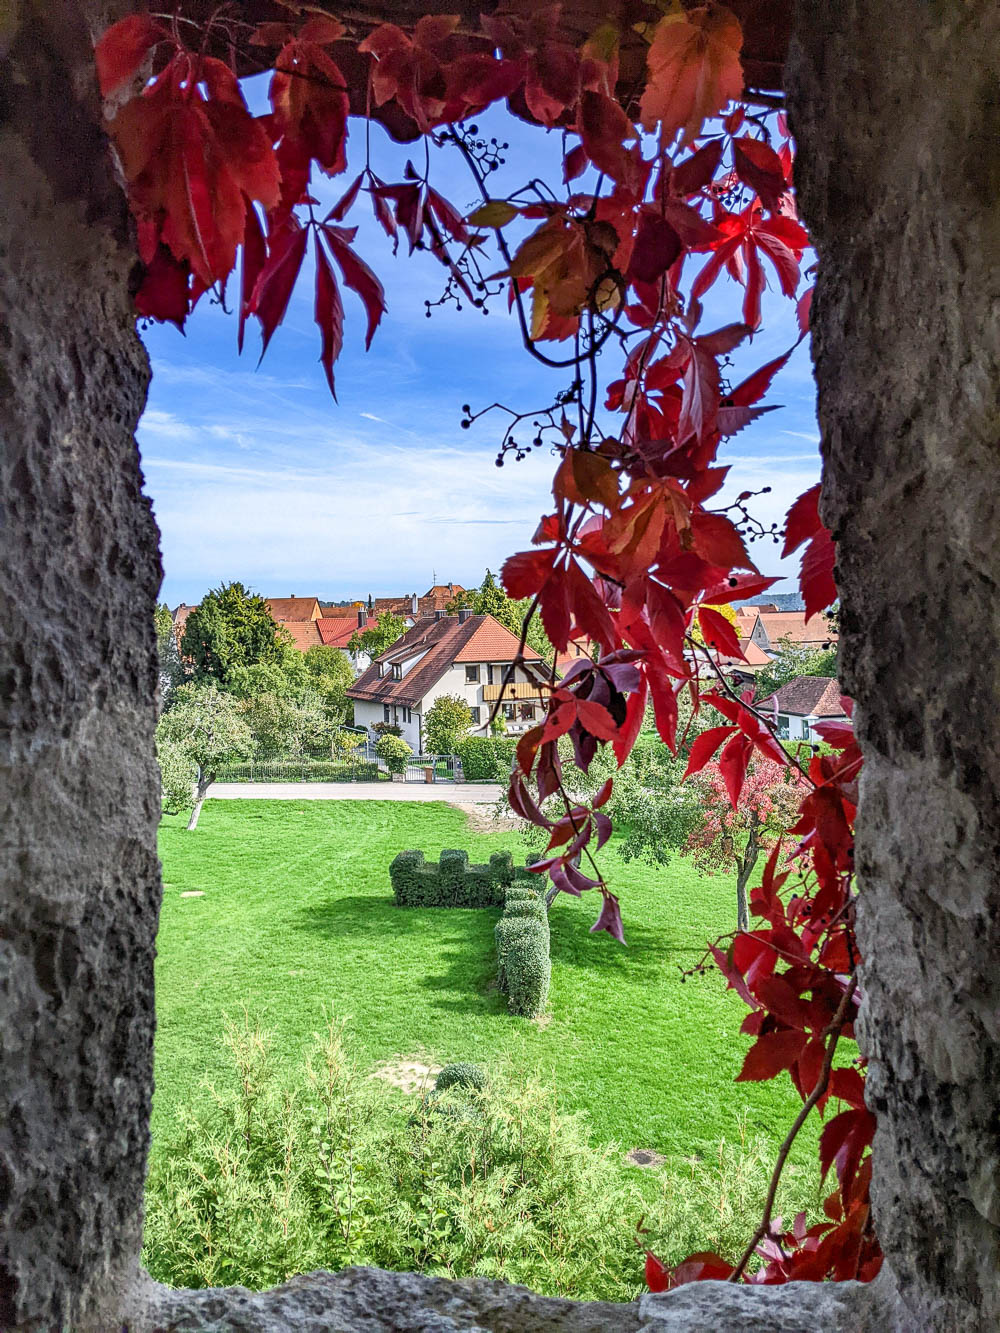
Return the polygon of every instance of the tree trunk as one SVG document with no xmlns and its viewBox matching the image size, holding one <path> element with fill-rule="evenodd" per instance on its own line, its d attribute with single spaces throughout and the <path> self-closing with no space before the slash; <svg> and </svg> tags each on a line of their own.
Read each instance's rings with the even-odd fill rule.
<svg viewBox="0 0 1000 1333">
<path fill-rule="evenodd" d="M 749 929 L 749 915 L 746 888 L 759 856 L 759 846 L 756 826 L 751 826 L 743 857 L 736 859 L 737 869 L 737 883 L 738 931 L 742 932 Z"/>
<path fill-rule="evenodd" d="M 128 282 L 134 259 L 124 207 L 101 131 L 85 5 L 50 0 L 4 8 L 0 36 L 0 158 L 4 178 L 0 228 L 0 790 L 2 902 L 0 1016 L 0 1327 L 115 1328 L 123 1292 L 137 1274 L 152 1075 L 153 947 L 160 893 L 156 845 L 158 786 L 153 745 L 157 668 L 153 616 L 160 577 L 156 531 L 142 484 L 133 432 L 144 403 L 149 368 L 135 328 Z"/>
<path fill-rule="evenodd" d="M 215 773 L 205 774 L 199 766 L 199 771 L 194 804 L 187 826 L 187 831 L 192 831 L 197 827 L 203 803 L 208 790 L 215 780 Z"/>
<path fill-rule="evenodd" d="M 914 1329 L 994 1329 L 1000 1326 L 1000 966 L 1000 408 L 1000 98 L 1000 8 L 995 1 L 801 0 L 789 75 L 791 124 L 800 148 L 796 174 L 801 204 L 821 259 L 812 322 L 825 467 L 824 514 L 838 541 L 841 683 L 857 703 L 856 722 L 866 757 L 858 822 L 859 938 L 864 953 L 862 1046 L 870 1061 L 867 1098 L 878 1117 L 873 1188 L 877 1227 Z"/>
</svg>

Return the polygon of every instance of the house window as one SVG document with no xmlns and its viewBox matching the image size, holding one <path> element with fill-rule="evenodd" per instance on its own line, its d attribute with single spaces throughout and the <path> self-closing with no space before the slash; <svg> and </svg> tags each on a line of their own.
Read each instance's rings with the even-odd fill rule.
<svg viewBox="0 0 1000 1333">
<path fill-rule="evenodd" d="M 777 726 L 779 738 L 788 739 L 790 735 L 790 720 L 789 716 L 779 714 L 777 718 Z"/>
<path fill-rule="evenodd" d="M 472 683 L 478 683 L 480 678 L 480 669 L 478 665 L 466 665 L 465 670 L 465 680 L 467 684 Z"/>
<path fill-rule="evenodd" d="M 505 703 L 503 706 L 503 715 L 505 720 L 512 721 L 515 719 L 516 705 L 513 703 Z"/>
<path fill-rule="evenodd" d="M 392 665 L 392 678 L 395 680 L 402 680 L 402 663 L 397 663 Z"/>
<path fill-rule="evenodd" d="M 376 665 L 377 678 L 383 678 L 384 674 L 384 664 L 379 661 Z"/>
<path fill-rule="evenodd" d="M 472 724 L 477 727 L 480 723 L 480 706 L 470 707 L 470 711 L 472 719 Z"/>
<path fill-rule="evenodd" d="M 494 669 L 493 664 L 487 664 L 487 683 L 492 685 L 494 682 Z"/>
<path fill-rule="evenodd" d="M 409 707 L 403 706 L 402 711 L 403 723 L 409 724 L 412 719 L 411 711 Z"/>
<path fill-rule="evenodd" d="M 530 721 L 534 720 L 535 712 L 534 704 L 529 703 L 522 703 L 519 708 L 519 718 L 523 721 Z"/>
<path fill-rule="evenodd" d="M 388 724 L 391 721 L 390 708 L 388 704 L 383 704 L 383 718 L 384 722 Z"/>
</svg>

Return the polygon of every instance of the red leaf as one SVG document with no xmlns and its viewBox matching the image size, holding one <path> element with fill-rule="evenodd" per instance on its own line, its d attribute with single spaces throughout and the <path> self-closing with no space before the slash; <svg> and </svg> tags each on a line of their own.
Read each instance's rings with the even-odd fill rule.
<svg viewBox="0 0 1000 1333">
<path fill-rule="evenodd" d="M 864 1107 L 843 1111 L 828 1122 L 820 1135 L 820 1160 L 822 1176 L 826 1175 L 831 1165 L 835 1163 L 841 1191 L 846 1192 L 852 1182 L 865 1149 L 871 1145 L 875 1127 L 875 1117 Z"/>
<path fill-rule="evenodd" d="M 354 229 L 341 229 L 324 223 L 322 229 L 329 243 L 332 252 L 341 270 L 346 285 L 358 294 L 364 304 L 367 316 L 366 351 L 370 347 L 373 336 L 386 309 L 383 287 L 376 275 L 351 247 L 348 240 L 353 239 Z"/>
<path fill-rule="evenodd" d="M 676 231 L 667 220 L 651 212 L 643 211 L 640 216 L 627 275 L 631 282 L 656 282 L 673 264 L 682 252 L 681 241 Z"/>
<path fill-rule="evenodd" d="M 811 308 L 814 291 L 814 287 L 810 287 L 803 294 L 797 303 L 796 314 L 800 335 L 804 337 L 809 331 Z"/>
<path fill-rule="evenodd" d="M 728 576 L 719 583 L 705 590 L 703 595 L 705 602 L 715 605 L 752 598 L 765 591 L 780 580 L 776 578 L 769 578 L 753 574 L 741 573 Z"/>
<path fill-rule="evenodd" d="M 329 222 L 341 222 L 355 201 L 359 192 L 364 176 L 362 172 L 355 179 L 327 215 L 324 221 Z"/>
<path fill-rule="evenodd" d="M 691 196 L 699 192 L 708 186 L 714 177 L 719 165 L 723 150 L 723 139 L 716 139 L 707 143 L 673 169 L 670 178 L 670 184 L 673 190 L 680 195 Z"/>
<path fill-rule="evenodd" d="M 782 552 L 783 559 L 805 542 L 811 540 L 823 527 L 818 508 L 822 484 L 818 483 L 797 498 L 789 510 L 785 522 L 785 540 Z"/>
<path fill-rule="evenodd" d="M 722 514 L 695 511 L 691 516 L 691 527 L 695 551 L 709 564 L 723 569 L 752 567 L 742 538 L 732 522 Z"/>
<path fill-rule="evenodd" d="M 176 260 L 166 246 L 159 245 L 143 276 L 142 283 L 135 297 L 135 309 L 138 314 L 145 317 L 172 322 L 182 331 L 189 309 L 189 292 L 190 270 L 188 262 Z"/>
<path fill-rule="evenodd" d="M 821 532 L 812 540 L 803 555 L 799 581 L 805 604 L 805 614 L 807 618 L 826 609 L 836 601 L 838 594 L 833 574 L 837 549 L 830 534 L 824 527 Z"/>
<path fill-rule="evenodd" d="M 167 35 L 162 25 L 147 14 L 132 14 L 109 27 L 96 44 L 95 55 L 99 85 L 102 96 L 108 97 L 136 74 L 155 45 Z"/>
<path fill-rule="evenodd" d="M 695 738 L 691 746 L 688 761 L 683 780 L 700 771 L 711 760 L 719 746 L 725 739 L 733 735 L 733 727 L 719 726 L 708 729 Z"/>
<path fill-rule="evenodd" d="M 843 1067 L 832 1070 L 830 1081 L 830 1096 L 845 1101 L 853 1108 L 858 1109 L 864 1106 L 864 1079 L 858 1069 L 854 1067 Z"/>
<path fill-rule="evenodd" d="M 734 1270 L 733 1266 L 714 1252 L 698 1252 L 690 1256 L 672 1270 L 671 1277 L 671 1286 L 675 1287 L 696 1281 L 713 1280 L 727 1280 Z"/>
<path fill-rule="evenodd" d="M 753 751 L 753 741 L 743 733 L 737 733 L 724 747 L 719 757 L 718 766 L 734 809 L 738 807 L 739 799 L 744 783 L 747 765 Z"/>
<path fill-rule="evenodd" d="M 713 647 L 729 656 L 746 660 L 739 643 L 739 637 L 733 624 L 711 606 L 701 605 L 698 609 L 698 618 L 703 637 L 707 646 Z"/>
<path fill-rule="evenodd" d="M 691 348 L 691 355 L 684 370 L 683 393 L 677 435 L 678 441 L 684 442 L 692 433 L 699 442 L 714 427 L 719 403 L 719 367 L 714 355 L 695 342 Z"/>
<path fill-rule="evenodd" d="M 316 256 L 316 282 L 314 318 L 320 329 L 322 338 L 321 362 L 325 371 L 331 393 L 336 400 L 333 366 L 339 355 L 343 344 L 343 308 L 339 292 L 331 266 L 317 236 L 315 244 Z"/>
<path fill-rule="evenodd" d="M 246 320 L 252 309 L 252 299 L 256 284 L 267 258 L 267 247 L 258 216 L 252 204 L 247 200 L 242 255 L 240 303 L 238 322 L 238 351 L 242 352 Z"/>
<path fill-rule="evenodd" d="M 622 141 L 635 137 L 635 132 L 629 118 L 618 102 L 600 92 L 584 91 L 579 99 L 578 128 L 584 149 L 593 164 L 617 182 L 626 184 L 636 173 L 635 160 Z"/>
<path fill-rule="evenodd" d="M 743 73 L 740 58 L 743 36 L 739 22 L 730 10 L 720 5 L 711 8 L 707 6 L 666 16 L 657 24 L 647 56 L 649 77 L 641 101 L 641 117 L 644 128 L 652 132 L 660 122 L 663 141 L 669 141 L 677 130 L 683 127 L 687 141 L 697 136 L 706 117 L 714 116 L 743 91 Z"/>
<path fill-rule="evenodd" d="M 747 1053 L 741 1071 L 735 1081 L 762 1081 L 772 1079 L 795 1063 L 808 1040 L 806 1034 L 800 1031 L 787 1029 L 762 1034 Z"/>
<path fill-rule="evenodd" d="M 608 710 L 601 705 L 587 700 L 578 700 L 576 706 L 577 716 L 587 731 L 601 740 L 608 741 L 613 740 L 617 731 L 616 725 Z"/>
<path fill-rule="evenodd" d="M 646 1251 L 645 1266 L 645 1279 L 648 1289 L 652 1292 L 661 1292 L 667 1290 L 670 1285 L 667 1269 L 650 1251 Z"/>
<path fill-rule="evenodd" d="M 629 694 L 626 706 L 626 714 L 625 721 L 613 739 L 613 749 L 620 768 L 631 751 L 641 729 L 645 715 L 648 687 L 644 676 L 638 689 Z"/>
<path fill-rule="evenodd" d="M 540 591 L 552 574 L 556 552 L 552 549 L 520 552 L 508 558 L 501 569 L 501 579 L 504 587 L 511 598 L 520 599 L 533 596 Z"/>
<path fill-rule="evenodd" d="M 733 147 L 735 171 L 740 180 L 757 193 L 766 208 L 774 210 L 787 190 L 784 171 L 778 154 L 764 142 L 747 136 L 734 140 Z"/>
<path fill-rule="evenodd" d="M 775 376 L 788 361 L 794 348 L 761 367 L 733 390 L 724 401 L 735 406 L 749 406 L 755 404 L 764 396 Z"/>
<path fill-rule="evenodd" d="M 251 302 L 252 313 L 258 318 L 262 329 L 262 358 L 276 329 L 283 319 L 303 261 L 308 232 L 296 224 L 283 227 L 276 235 L 272 235 L 268 258 L 257 279 Z"/>
<path fill-rule="evenodd" d="M 563 182 L 567 183 L 583 174 L 588 164 L 587 152 L 581 143 L 574 148 L 565 156 L 563 168 Z"/>
</svg>

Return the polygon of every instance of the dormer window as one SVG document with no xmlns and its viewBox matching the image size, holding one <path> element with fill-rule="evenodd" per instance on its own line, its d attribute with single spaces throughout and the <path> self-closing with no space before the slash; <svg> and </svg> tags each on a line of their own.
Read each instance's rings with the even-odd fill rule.
<svg viewBox="0 0 1000 1333">
<path fill-rule="evenodd" d="M 402 663 L 395 663 L 392 667 L 392 679 L 397 681 L 402 679 Z"/>
<path fill-rule="evenodd" d="M 381 679 L 384 675 L 384 664 L 381 662 L 377 662 L 376 667 L 377 677 Z"/>
</svg>

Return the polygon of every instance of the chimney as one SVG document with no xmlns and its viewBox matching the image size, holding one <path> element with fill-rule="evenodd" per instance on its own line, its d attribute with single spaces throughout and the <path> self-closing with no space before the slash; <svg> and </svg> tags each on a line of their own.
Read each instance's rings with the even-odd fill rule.
<svg viewBox="0 0 1000 1333">
<path fill-rule="evenodd" d="M 417 594 L 412 594 L 410 599 L 411 605 L 411 613 L 416 617 L 419 613 L 419 600 Z"/>
<path fill-rule="evenodd" d="M 473 613 L 471 608 L 464 607 L 459 609 L 458 616 L 459 623 L 465 623 Z"/>
<path fill-rule="evenodd" d="M 434 618 L 437 623 L 447 617 L 444 609 L 435 609 L 434 614 Z"/>
<path fill-rule="evenodd" d="M 448 587 L 449 594 L 454 597 L 454 586 L 452 582 L 449 582 Z"/>
<path fill-rule="evenodd" d="M 366 624 L 367 616 L 366 612 L 363 608 L 358 610 L 357 616 L 358 629 L 364 629 Z"/>
</svg>

